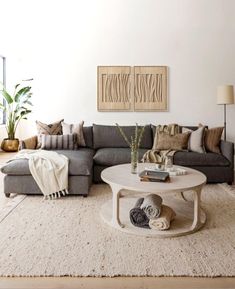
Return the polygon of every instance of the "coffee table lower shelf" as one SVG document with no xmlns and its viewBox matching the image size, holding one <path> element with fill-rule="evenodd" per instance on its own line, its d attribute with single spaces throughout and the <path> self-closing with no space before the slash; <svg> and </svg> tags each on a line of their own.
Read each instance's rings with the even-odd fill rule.
<svg viewBox="0 0 235 289">
<path fill-rule="evenodd" d="M 103 204 L 100 213 L 103 221 L 114 228 L 126 233 L 149 237 L 165 238 L 181 236 L 193 233 L 200 229 L 204 225 L 206 221 L 206 215 L 202 208 L 200 211 L 200 223 L 195 228 L 193 225 L 194 213 L 194 206 L 193 202 L 181 199 L 169 197 L 164 198 L 164 203 L 174 209 L 176 213 L 176 217 L 174 221 L 172 221 L 171 226 L 169 230 L 161 231 L 136 227 L 131 224 L 129 217 L 129 212 L 131 208 L 133 208 L 137 198 L 133 197 L 126 196 L 119 199 L 120 205 L 120 214 L 119 216 L 122 226 L 116 225 L 115 222 L 112 222 L 112 199 Z"/>
</svg>

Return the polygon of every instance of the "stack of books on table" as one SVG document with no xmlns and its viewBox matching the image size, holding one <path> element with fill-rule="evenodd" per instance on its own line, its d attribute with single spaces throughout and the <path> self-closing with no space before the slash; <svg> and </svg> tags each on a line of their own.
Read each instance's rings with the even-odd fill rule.
<svg viewBox="0 0 235 289">
<path fill-rule="evenodd" d="M 143 170 L 139 175 L 141 181 L 152 182 L 166 182 L 170 180 L 170 176 L 168 172 L 162 171 L 155 171 Z"/>
</svg>

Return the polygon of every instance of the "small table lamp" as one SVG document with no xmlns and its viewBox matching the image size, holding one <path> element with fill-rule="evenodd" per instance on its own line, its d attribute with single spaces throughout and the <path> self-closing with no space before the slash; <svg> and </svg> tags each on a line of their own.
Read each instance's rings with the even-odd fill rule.
<svg viewBox="0 0 235 289">
<path fill-rule="evenodd" d="M 234 94 L 233 85 L 220 85 L 222 86 L 218 86 L 217 91 L 217 104 L 220 105 L 224 105 L 224 140 L 226 140 L 226 105 L 229 104 L 234 104 Z"/>
</svg>

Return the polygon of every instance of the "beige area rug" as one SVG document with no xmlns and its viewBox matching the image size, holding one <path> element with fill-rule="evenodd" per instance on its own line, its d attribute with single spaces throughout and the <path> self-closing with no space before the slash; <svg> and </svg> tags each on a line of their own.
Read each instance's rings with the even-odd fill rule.
<svg viewBox="0 0 235 289">
<path fill-rule="evenodd" d="M 201 231 L 187 236 L 168 239 L 145 238 L 120 232 L 104 224 L 101 219 L 99 213 L 100 208 L 104 201 L 110 199 L 111 195 L 109 187 L 105 185 L 97 185 L 92 187 L 89 198 L 75 197 L 68 197 L 46 202 L 39 196 L 30 196 L 21 201 L 0 223 L 0 276 L 207 276 L 211 277 L 220 276 L 235 276 L 235 191 L 223 185 L 208 185 L 204 188 L 202 196 L 203 206 L 208 215 L 208 222 Z"/>
</svg>

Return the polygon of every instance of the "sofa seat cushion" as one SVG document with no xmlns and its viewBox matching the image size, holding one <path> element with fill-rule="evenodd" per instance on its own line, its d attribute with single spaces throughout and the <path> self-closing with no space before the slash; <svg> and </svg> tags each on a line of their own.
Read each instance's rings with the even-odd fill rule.
<svg viewBox="0 0 235 289">
<path fill-rule="evenodd" d="M 64 155 L 69 158 L 69 175 L 80 175 L 87 176 L 92 175 L 93 161 L 94 150 L 86 148 L 82 148 L 78 150 L 59 150 L 55 151 L 57 152 Z M 29 168 L 28 161 L 27 159 L 20 159 L 16 160 L 13 160 L 8 163 L 1 168 L 1 170 L 4 174 L 13 175 L 31 175 L 30 172 Z"/>
<path fill-rule="evenodd" d="M 120 132 L 117 126 L 98 125 L 94 124 L 93 125 L 93 139 L 94 147 L 95 149 L 104 148 L 129 148 L 128 144 L 126 142 Z M 151 127 L 150 125 L 146 125 L 144 131 L 142 139 L 141 138 L 140 148 L 145 149 L 151 149 L 152 147 L 152 141 L 153 143 L 152 136 Z M 131 136 L 135 135 L 136 126 L 121 126 L 122 129 L 125 134 L 130 141 Z"/>
<path fill-rule="evenodd" d="M 96 154 L 95 154 L 93 159 L 94 159 L 95 164 L 105 166 L 109 166 L 127 163 L 130 163 L 131 161 L 131 150 L 128 148 L 104 148 L 97 150 Z M 144 154 L 147 150 L 145 149 L 139 149 L 139 160 L 140 162 Z"/>
<path fill-rule="evenodd" d="M 207 166 L 205 167 L 212 166 L 217 166 L 215 167 L 221 166 L 219 167 L 225 166 L 229 166 L 230 164 L 229 160 L 222 155 L 221 154 L 213 153 L 206 153 L 186 152 L 176 152 L 174 156 L 174 164 L 184 166 Z"/>
</svg>

